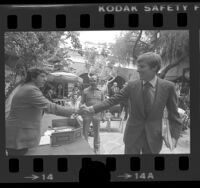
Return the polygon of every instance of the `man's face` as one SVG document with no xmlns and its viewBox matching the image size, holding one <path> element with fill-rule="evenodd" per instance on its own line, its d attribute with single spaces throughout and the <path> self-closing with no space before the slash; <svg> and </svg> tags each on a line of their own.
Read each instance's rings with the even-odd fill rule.
<svg viewBox="0 0 200 188">
<path fill-rule="evenodd" d="M 41 88 L 42 87 L 43 87 L 47 80 L 47 75 L 44 73 L 39 74 L 34 80 L 33 80 L 37 87 Z"/>
<path fill-rule="evenodd" d="M 156 74 L 156 67 L 151 68 L 147 62 L 148 61 L 139 61 L 141 62 L 137 63 L 137 70 L 140 76 L 140 79 L 145 81 L 149 81 L 153 79 L 153 78 Z"/>
<path fill-rule="evenodd" d="M 96 87 L 97 85 L 97 79 L 98 78 L 94 77 L 90 79 L 90 84 L 92 87 Z"/>
</svg>

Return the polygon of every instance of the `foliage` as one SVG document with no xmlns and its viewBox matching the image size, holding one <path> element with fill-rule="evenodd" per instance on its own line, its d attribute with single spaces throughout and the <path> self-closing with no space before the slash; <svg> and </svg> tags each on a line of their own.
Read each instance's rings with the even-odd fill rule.
<svg viewBox="0 0 200 188">
<path fill-rule="evenodd" d="M 105 80 L 106 78 L 110 73 L 110 70 L 112 69 L 108 69 L 106 68 L 107 64 L 106 64 L 108 60 L 110 51 L 109 53 L 108 46 L 105 44 L 104 43 L 102 49 L 103 50 L 97 51 L 97 49 L 93 47 L 91 48 L 86 48 L 84 51 L 84 56 L 86 60 L 86 65 L 85 65 L 88 72 L 96 75 L 99 76 L 100 80 L 103 76 Z"/>
<path fill-rule="evenodd" d="M 160 45 L 160 53 L 162 57 L 163 61 L 163 66 L 165 67 L 160 74 L 160 77 L 164 78 L 167 72 L 174 67 L 185 61 L 189 59 L 189 32 L 187 31 L 164 31 L 160 32 L 159 47 Z"/>
<path fill-rule="evenodd" d="M 85 57 L 90 64 L 94 64 L 97 56 L 98 54 L 98 52 L 94 49 L 96 48 L 87 48 L 85 51 L 84 56 L 85 54 Z"/>
<path fill-rule="evenodd" d="M 145 31 L 139 30 L 141 31 L 134 31 L 122 32 L 120 36 L 117 38 L 115 43 L 113 44 L 111 48 L 113 56 L 122 64 L 129 64 L 129 63 L 134 61 L 140 54 L 149 51 L 154 51 L 153 46 L 152 46 L 155 42 L 155 37 L 157 36 L 157 32 L 159 31 Z"/>
<path fill-rule="evenodd" d="M 95 48 L 86 48 L 84 52 L 84 56 L 86 60 L 86 65 L 85 65 L 87 70 L 88 70 L 89 73 L 90 71 L 92 66 L 93 67 L 95 65 L 97 56 L 98 56 L 98 53 Z"/>
<path fill-rule="evenodd" d="M 187 31 L 164 31 L 160 32 L 160 37 L 159 41 L 161 52 L 162 58 L 164 61 L 165 62 L 172 62 L 178 59 L 184 55 L 189 55 L 189 32 Z"/>
<path fill-rule="evenodd" d="M 113 57 L 115 57 L 115 61 L 126 65 L 131 63 L 135 64 L 137 58 L 140 54 L 151 51 L 152 52 L 156 52 L 160 54 L 163 60 L 162 65 L 164 68 L 160 75 L 160 76 L 164 78 L 167 72 L 172 68 L 177 65 L 181 63 L 189 57 L 189 31 L 176 31 L 172 30 L 168 31 L 150 30 L 145 31 L 141 30 L 139 31 L 132 31 L 122 32 L 120 36 L 116 40 L 116 42 L 112 45 L 111 49 Z"/>
<path fill-rule="evenodd" d="M 81 46 L 78 37 L 78 33 L 76 32 L 8 32 L 6 33 L 5 34 L 5 53 L 10 55 L 14 55 L 20 58 L 21 62 L 23 59 L 25 63 L 24 66 L 30 66 L 34 63 L 39 63 L 50 60 L 56 56 L 59 58 L 65 58 L 67 54 L 67 49 L 65 48 L 60 48 L 60 44 L 65 44 L 65 41 L 69 38 L 73 48 L 81 48 Z"/>
<path fill-rule="evenodd" d="M 132 44 L 131 40 L 132 40 L 131 38 L 132 32 L 128 32 L 121 34 L 116 40 L 115 45 L 114 43 L 111 47 L 112 54 L 115 58 L 116 56 L 116 61 L 120 62 L 122 64 L 128 64 L 128 62 L 130 58 L 131 56 L 132 58 L 132 50 L 131 50 L 133 45 Z"/>
<path fill-rule="evenodd" d="M 108 58 L 109 53 L 108 49 L 107 51 L 106 48 L 103 48 L 101 52 L 101 55 L 106 58 L 107 56 Z"/>
<path fill-rule="evenodd" d="M 5 53 L 14 55 L 20 58 L 19 64 L 20 62 L 23 66 L 28 67 L 32 66 L 43 61 L 43 59 L 47 58 L 53 54 L 55 50 L 55 49 L 58 45 L 59 40 L 63 32 L 7 32 L 5 35 Z"/>
<path fill-rule="evenodd" d="M 28 68 L 35 66 L 40 67 L 47 68 L 48 64 L 53 64 L 57 62 L 61 62 L 61 63 L 65 62 L 65 58 L 67 57 L 67 51 L 66 47 L 61 48 L 60 46 L 65 43 L 65 39 L 69 39 L 72 46 L 72 48 L 81 48 L 77 32 L 64 32 L 62 31 L 58 32 L 5 32 L 5 54 L 8 56 L 13 55 L 11 56 L 15 56 L 19 59 L 10 63 L 6 61 L 7 64 L 11 69 L 13 73 L 12 76 L 15 79 L 11 79 L 6 96 L 13 90 L 16 85 L 16 80 L 15 78 L 19 75 L 23 73 L 25 75 Z"/>
<path fill-rule="evenodd" d="M 69 42 L 72 47 L 72 48 L 76 49 L 80 49 L 82 48 L 81 44 L 79 40 L 79 36 L 80 34 L 79 32 L 71 31 L 67 31 L 69 32 L 64 32 L 64 33 L 61 38 L 60 42 L 64 44 L 66 44 L 66 41 L 69 40 Z"/>
</svg>

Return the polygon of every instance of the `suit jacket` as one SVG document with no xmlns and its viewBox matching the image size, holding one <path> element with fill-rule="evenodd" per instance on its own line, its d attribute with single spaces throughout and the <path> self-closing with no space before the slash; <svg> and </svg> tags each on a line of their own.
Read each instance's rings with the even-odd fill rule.
<svg viewBox="0 0 200 188">
<path fill-rule="evenodd" d="M 71 108 L 68 108 L 60 106 L 51 102 L 46 98 L 43 95 L 39 88 L 34 85 L 30 83 L 26 83 L 17 91 L 12 100 L 10 112 L 9 116 L 6 119 L 6 148 L 11 148 L 18 149 L 34 147 L 38 145 L 40 141 L 41 124 L 41 120 L 43 116 L 44 112 L 62 116 L 69 116 L 75 111 Z"/>
<path fill-rule="evenodd" d="M 163 142 L 162 133 L 162 124 L 163 112 L 166 105 L 168 112 L 168 118 L 170 126 L 171 134 L 175 139 L 179 139 L 180 131 L 182 126 L 180 117 L 178 112 L 177 103 L 177 97 L 174 84 L 171 82 L 159 78 L 157 79 L 156 90 L 154 100 L 151 111 L 147 117 L 145 117 L 142 91 L 143 89 L 141 80 L 130 81 L 127 86 L 124 87 L 119 93 L 107 100 L 100 104 L 93 106 L 95 113 L 109 108 L 112 106 L 117 104 L 122 101 L 130 100 L 130 108 L 129 119 L 128 119 L 124 135 L 124 143 L 133 148 L 138 138 L 140 137 L 142 132 L 145 130 L 150 149 L 155 154 L 159 153 L 162 147 L 162 140 Z"/>
</svg>

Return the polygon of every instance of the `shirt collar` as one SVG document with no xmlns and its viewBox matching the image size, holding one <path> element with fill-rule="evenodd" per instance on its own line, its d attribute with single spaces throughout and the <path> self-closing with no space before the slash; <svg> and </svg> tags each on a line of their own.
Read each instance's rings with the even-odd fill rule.
<svg viewBox="0 0 200 188">
<path fill-rule="evenodd" d="M 149 82 L 155 89 L 157 81 L 157 76 L 156 76 L 151 80 Z M 143 86 L 146 82 L 148 81 L 143 81 Z"/>
</svg>

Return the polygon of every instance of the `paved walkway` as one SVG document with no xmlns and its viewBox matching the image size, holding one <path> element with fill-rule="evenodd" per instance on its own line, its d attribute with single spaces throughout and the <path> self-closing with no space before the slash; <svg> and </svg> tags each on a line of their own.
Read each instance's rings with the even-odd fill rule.
<svg viewBox="0 0 200 188">
<path fill-rule="evenodd" d="M 106 121 L 105 123 L 101 123 L 100 135 L 101 145 L 100 150 L 100 154 L 124 154 L 124 149 L 123 136 L 126 123 L 125 121 L 124 123 L 124 127 L 123 132 L 120 132 L 119 127 L 119 121 L 112 121 L 111 124 L 111 131 L 109 132 L 107 131 L 106 126 Z M 161 153 L 166 154 L 179 153 L 183 153 L 185 154 L 190 153 L 190 129 L 186 130 L 188 131 L 185 131 L 181 138 L 179 140 L 177 148 L 172 152 L 163 144 L 163 149 L 162 147 Z M 43 119 L 42 122 L 43 125 L 42 130 L 42 134 L 45 132 L 52 123 L 52 119 L 56 119 L 60 118 L 63 119 L 64 117 L 52 115 L 53 114 L 45 114 Z M 88 142 L 93 149 L 93 137 L 89 137 L 89 138 Z"/>
<path fill-rule="evenodd" d="M 100 143 L 101 141 L 100 150 L 100 154 L 123 154 L 124 152 L 123 135 L 123 131 L 121 134 L 119 127 L 119 122 L 117 121 L 112 121 L 111 124 L 111 129 L 109 132 L 106 128 L 106 121 L 105 123 L 101 123 L 100 134 Z M 89 137 L 89 140 L 88 140 L 91 147 L 93 148 L 93 137 Z"/>
<path fill-rule="evenodd" d="M 121 132 L 120 134 L 119 127 L 119 122 L 113 121 L 111 125 L 111 132 L 108 132 L 106 129 L 106 123 L 102 123 L 101 126 L 100 133 L 101 145 L 100 150 L 100 154 L 124 154 L 124 147 L 123 138 L 124 130 L 122 134 Z M 190 128 L 183 133 L 178 142 L 178 144 L 176 148 L 172 151 L 171 151 L 166 147 L 164 143 L 162 149 L 160 153 L 163 154 L 177 154 L 182 153 L 186 154 L 190 153 Z M 93 148 L 93 137 L 89 137 L 89 143 L 92 148 Z M 125 129 L 126 122 L 124 122 L 124 129 Z"/>
</svg>

